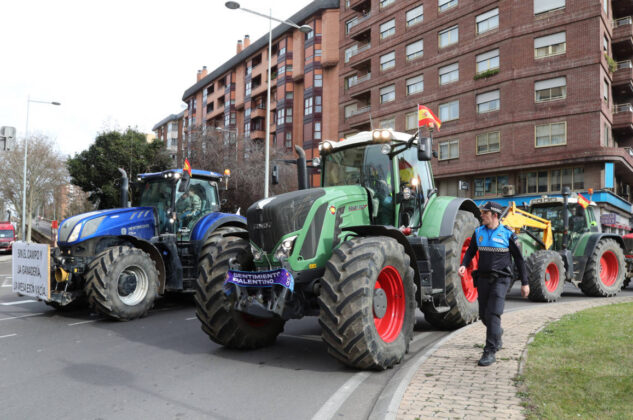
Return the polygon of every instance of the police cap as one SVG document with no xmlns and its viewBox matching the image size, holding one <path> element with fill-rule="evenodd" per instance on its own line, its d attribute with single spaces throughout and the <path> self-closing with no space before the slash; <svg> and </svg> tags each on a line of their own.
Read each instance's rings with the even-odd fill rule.
<svg viewBox="0 0 633 420">
<path fill-rule="evenodd" d="M 482 211 L 488 211 L 496 213 L 500 215 L 503 213 L 504 207 L 500 205 L 500 204 L 493 201 L 489 201 L 482 205 L 479 209 Z"/>
</svg>

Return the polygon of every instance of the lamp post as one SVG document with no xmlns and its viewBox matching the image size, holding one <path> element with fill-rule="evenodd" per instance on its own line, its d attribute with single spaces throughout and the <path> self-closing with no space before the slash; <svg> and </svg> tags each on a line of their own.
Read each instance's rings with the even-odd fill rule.
<svg viewBox="0 0 633 420">
<path fill-rule="evenodd" d="M 22 220 L 21 224 L 22 236 L 23 241 L 26 241 L 25 221 L 26 215 L 26 193 L 27 171 L 28 142 L 28 133 L 29 119 L 30 103 L 37 103 L 48 104 L 58 106 L 62 104 L 54 101 L 48 101 L 32 100 L 29 95 L 27 98 L 27 112 L 26 116 L 25 139 L 24 164 L 23 171 L 23 189 L 22 212 Z"/>
<path fill-rule="evenodd" d="M 308 25 L 302 25 L 300 26 L 292 22 L 282 20 L 272 17 L 272 12 L 269 8 L 269 16 L 240 6 L 239 2 L 231 1 L 226 1 L 225 6 L 230 9 L 240 9 L 246 12 L 269 19 L 269 32 L 268 55 L 268 66 L 267 97 L 266 120 L 265 156 L 264 198 L 268 198 L 269 194 L 269 178 L 270 156 L 270 137 L 270 111 L 271 89 L 271 66 L 272 44 L 272 21 L 274 20 L 298 29 L 303 33 L 308 33 L 312 31 L 312 28 Z"/>
</svg>

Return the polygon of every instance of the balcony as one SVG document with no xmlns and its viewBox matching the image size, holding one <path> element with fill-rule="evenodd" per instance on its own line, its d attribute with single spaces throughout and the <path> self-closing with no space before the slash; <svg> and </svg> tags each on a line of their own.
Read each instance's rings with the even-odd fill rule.
<svg viewBox="0 0 633 420">
<path fill-rule="evenodd" d="M 258 118 L 265 118 L 266 114 L 265 108 L 263 107 L 257 107 L 251 111 L 251 120 Z"/>
<path fill-rule="evenodd" d="M 619 98 L 628 98 L 633 97 L 633 63 L 630 59 L 625 61 L 621 61 L 617 63 L 617 70 L 613 74 L 613 81 L 612 85 L 614 97 Z"/>
<path fill-rule="evenodd" d="M 357 76 L 350 77 L 346 79 L 346 84 L 345 88 L 347 89 L 351 89 L 351 88 L 371 79 L 371 73 L 367 73 L 367 74 L 360 76 L 355 75 Z"/>
<path fill-rule="evenodd" d="M 613 129 L 614 135 L 633 134 L 633 105 L 629 103 L 614 105 L 613 116 Z"/>
<path fill-rule="evenodd" d="M 352 48 L 349 49 L 345 51 L 345 63 L 348 63 L 351 59 L 353 57 L 361 53 L 370 49 L 371 47 L 371 43 L 367 43 L 363 45 L 356 45 Z"/>
<path fill-rule="evenodd" d="M 621 59 L 626 58 L 630 58 L 633 54 L 633 19 L 630 15 L 619 19 L 616 19 L 613 24 L 614 28 L 613 30 L 612 47 L 614 55 L 615 56 Z"/>
<path fill-rule="evenodd" d="M 353 31 L 353 28 L 357 26 L 371 17 L 371 13 L 367 12 L 366 14 L 362 14 L 357 16 L 352 19 L 348 20 L 345 24 L 346 34 L 351 34 L 349 33 Z"/>
<path fill-rule="evenodd" d="M 371 108 L 369 104 L 360 104 L 353 108 L 347 108 L 346 106 L 345 113 L 345 117 L 346 119 L 350 119 L 356 116 L 367 113 L 371 110 Z"/>
<path fill-rule="evenodd" d="M 263 130 L 252 130 L 250 134 L 250 139 L 255 140 L 260 139 L 264 139 L 265 137 L 265 131 Z"/>
<path fill-rule="evenodd" d="M 612 12 L 612 16 L 616 19 L 622 16 L 626 16 L 631 13 L 631 10 L 633 10 L 633 0 L 612 0 L 611 2 Z"/>
</svg>

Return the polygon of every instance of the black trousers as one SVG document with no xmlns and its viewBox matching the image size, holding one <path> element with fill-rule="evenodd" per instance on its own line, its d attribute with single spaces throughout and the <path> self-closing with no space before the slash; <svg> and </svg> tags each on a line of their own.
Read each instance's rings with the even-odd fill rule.
<svg viewBox="0 0 633 420">
<path fill-rule="evenodd" d="M 499 346 L 502 332 L 501 327 L 501 316 L 504 310 L 506 294 L 511 282 L 511 278 L 500 278 L 492 280 L 483 276 L 478 279 L 477 287 L 478 291 L 479 314 L 482 321 L 487 328 L 485 350 L 495 353 Z"/>
</svg>

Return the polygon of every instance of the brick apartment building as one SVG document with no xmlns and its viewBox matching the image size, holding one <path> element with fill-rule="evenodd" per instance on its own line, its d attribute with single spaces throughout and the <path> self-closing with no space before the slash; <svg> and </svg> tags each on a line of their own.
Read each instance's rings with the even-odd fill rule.
<svg viewBox="0 0 633 420">
<path fill-rule="evenodd" d="M 338 138 L 338 114 L 339 0 L 315 0 L 287 20 L 299 25 L 309 25 L 314 30 L 307 34 L 285 24 L 275 27 L 272 32 L 271 109 L 271 146 L 291 152 L 295 143 L 303 147 L 308 158 L 312 158 L 322 138 Z M 248 35 L 238 42 L 235 56 L 210 73 L 204 68 L 198 72 L 196 83 L 184 92 L 182 99 L 188 106 L 184 116 L 186 134 L 191 129 L 198 127 L 236 133 L 238 140 L 245 137 L 246 141 L 238 142 L 239 154 L 246 158 L 249 151 L 249 142 L 264 141 L 266 126 L 267 75 L 268 65 L 268 34 L 251 43 Z"/>
<path fill-rule="evenodd" d="M 603 212 L 616 212 L 622 225 L 631 215 L 633 172 L 633 73 L 631 62 L 633 55 L 633 0 L 347 0 L 341 2 L 340 95 L 339 132 L 343 136 L 374 127 L 390 127 L 400 131 L 415 131 L 417 121 L 416 104 L 425 104 L 435 111 L 443 123 L 434 141 L 440 157 L 432 163 L 440 194 L 469 196 L 479 200 L 495 199 L 503 201 L 503 191 L 526 195 L 557 194 L 566 185 L 577 191 L 612 189 L 612 193 L 594 193 L 593 201 L 602 201 Z M 468 191 L 458 190 L 458 185 L 468 185 Z"/>
<path fill-rule="evenodd" d="M 178 114 L 172 114 L 166 117 L 155 125 L 152 129 L 159 140 L 163 142 L 171 157 L 175 165 L 182 165 L 183 159 L 183 154 L 184 122 L 185 110 Z"/>
</svg>

